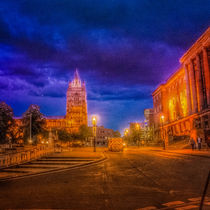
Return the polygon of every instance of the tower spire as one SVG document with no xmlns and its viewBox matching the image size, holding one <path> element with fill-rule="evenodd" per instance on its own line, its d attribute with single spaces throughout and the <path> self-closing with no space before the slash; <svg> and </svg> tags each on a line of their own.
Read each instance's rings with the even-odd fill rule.
<svg viewBox="0 0 210 210">
<path fill-rule="evenodd" d="M 74 79 L 80 80 L 80 76 L 79 75 L 77 67 L 74 74 Z"/>
<path fill-rule="evenodd" d="M 74 74 L 74 78 L 71 84 L 72 87 L 81 87 L 81 81 L 78 71 L 77 67 Z"/>
</svg>

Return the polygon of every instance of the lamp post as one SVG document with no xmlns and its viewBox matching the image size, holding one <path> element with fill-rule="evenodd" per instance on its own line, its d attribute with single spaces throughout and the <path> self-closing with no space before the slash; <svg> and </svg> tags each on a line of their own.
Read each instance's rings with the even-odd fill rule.
<svg viewBox="0 0 210 210">
<path fill-rule="evenodd" d="M 162 133 L 163 147 L 164 151 L 166 149 L 165 146 L 165 141 L 164 134 L 163 125 L 164 119 L 164 115 L 161 115 L 161 119 Z"/>
<path fill-rule="evenodd" d="M 137 142 L 139 148 L 139 129 L 140 127 L 138 123 L 136 123 L 137 137 L 137 139 L 138 137 Z"/>
<path fill-rule="evenodd" d="M 129 131 L 127 128 L 124 130 L 124 136 L 127 136 Z"/>
<path fill-rule="evenodd" d="M 124 139 L 127 143 L 128 145 L 128 136 L 129 130 L 126 128 L 124 131 Z"/>
<path fill-rule="evenodd" d="M 94 137 L 93 142 L 94 152 L 96 152 L 96 134 L 97 120 L 96 116 L 93 116 L 92 119 L 93 131 L 93 135 Z"/>
<path fill-rule="evenodd" d="M 31 112 L 29 116 L 30 118 L 30 125 L 29 129 L 31 130 L 29 130 L 30 132 L 29 142 L 31 145 L 32 141 L 32 114 Z"/>
</svg>

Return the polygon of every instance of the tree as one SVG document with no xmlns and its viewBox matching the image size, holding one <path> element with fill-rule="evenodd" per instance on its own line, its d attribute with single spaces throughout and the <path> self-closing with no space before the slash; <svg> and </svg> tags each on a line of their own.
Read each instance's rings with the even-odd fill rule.
<svg viewBox="0 0 210 210">
<path fill-rule="evenodd" d="M 70 141 L 72 140 L 72 136 L 69 132 L 64 129 L 61 129 L 57 130 L 58 139 L 61 141 L 65 142 Z"/>
<path fill-rule="evenodd" d="M 79 129 L 79 133 L 80 139 L 84 141 L 88 139 L 88 138 L 93 136 L 92 129 L 86 125 L 81 125 Z"/>
<path fill-rule="evenodd" d="M 10 132 L 11 142 L 12 143 L 23 143 L 23 131 L 22 127 L 19 126 L 17 122 L 14 122 L 13 126 L 11 126 L 9 132 Z"/>
<path fill-rule="evenodd" d="M 139 145 L 139 142 L 142 138 L 143 140 L 143 130 L 141 129 L 133 129 L 131 132 L 124 137 L 125 141 L 129 144 L 134 145 Z"/>
<path fill-rule="evenodd" d="M 117 137 L 115 138 L 121 137 L 121 134 L 118 130 L 113 132 L 113 137 Z"/>
<path fill-rule="evenodd" d="M 8 105 L 4 102 L 0 102 L 0 143 L 5 143 L 9 141 L 10 141 L 11 137 L 11 132 L 10 134 L 11 129 L 14 124 L 14 120 L 13 118 L 14 114 L 13 113 L 13 109 Z"/>
<path fill-rule="evenodd" d="M 31 136 L 35 139 L 34 143 L 36 143 L 36 136 L 44 131 L 45 121 L 46 123 L 44 116 L 40 111 L 40 107 L 37 105 L 31 104 L 28 109 L 23 115 L 23 127 L 22 125 L 24 136 L 24 140 L 26 143 L 30 136 L 30 123 L 31 125 Z"/>
</svg>

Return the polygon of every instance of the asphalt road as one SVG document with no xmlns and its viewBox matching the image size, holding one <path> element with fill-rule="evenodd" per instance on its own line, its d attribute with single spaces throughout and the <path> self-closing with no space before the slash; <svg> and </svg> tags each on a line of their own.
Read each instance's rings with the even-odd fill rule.
<svg viewBox="0 0 210 210">
<path fill-rule="evenodd" d="M 149 206 L 154 206 L 158 208 L 163 207 L 162 204 L 173 201 L 180 201 L 187 202 L 189 198 L 197 197 L 201 196 L 210 166 L 210 158 L 207 158 L 160 152 L 161 151 L 133 150 L 129 150 L 122 153 L 106 153 L 108 160 L 99 164 L 77 169 L 50 174 L 41 175 L 33 177 L 27 177 L 23 179 L 0 182 L 0 209 L 93 209 L 137 209 Z M 207 194 L 210 197 L 210 188 Z"/>
</svg>

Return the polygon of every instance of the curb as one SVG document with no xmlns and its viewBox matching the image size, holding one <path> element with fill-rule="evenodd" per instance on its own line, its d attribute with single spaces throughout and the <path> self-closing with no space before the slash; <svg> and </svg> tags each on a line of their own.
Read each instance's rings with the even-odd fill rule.
<svg viewBox="0 0 210 210">
<path fill-rule="evenodd" d="M 53 169 L 46 171 L 35 173 L 27 174 L 15 177 L 2 178 L 2 180 L 0 177 L 0 182 L 8 181 L 11 180 L 15 180 L 29 177 L 33 177 L 41 175 L 56 173 L 67 171 L 73 169 L 81 168 L 90 166 L 94 165 L 98 165 L 96 164 L 106 161 L 108 159 L 103 153 L 103 157 L 97 160 L 91 161 L 87 163 L 78 164 L 76 165 L 64 168 Z"/>
<path fill-rule="evenodd" d="M 152 151 L 156 151 L 168 153 L 173 153 L 181 155 L 190 156 L 192 156 L 197 157 L 195 156 L 205 158 L 210 158 L 210 155 L 195 154 L 189 154 L 177 152 L 173 152 L 170 150 L 150 150 Z"/>
</svg>

